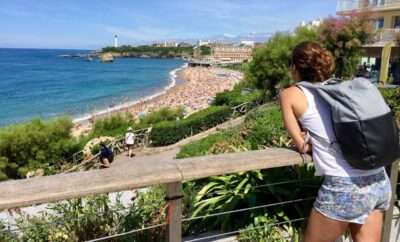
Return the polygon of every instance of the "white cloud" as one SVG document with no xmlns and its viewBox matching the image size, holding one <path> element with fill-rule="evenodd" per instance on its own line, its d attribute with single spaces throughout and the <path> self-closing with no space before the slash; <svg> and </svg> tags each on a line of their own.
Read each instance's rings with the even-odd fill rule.
<svg viewBox="0 0 400 242">
<path fill-rule="evenodd" d="M 228 33 L 224 33 L 223 36 L 229 38 L 234 38 L 238 36 L 233 34 Z"/>
</svg>

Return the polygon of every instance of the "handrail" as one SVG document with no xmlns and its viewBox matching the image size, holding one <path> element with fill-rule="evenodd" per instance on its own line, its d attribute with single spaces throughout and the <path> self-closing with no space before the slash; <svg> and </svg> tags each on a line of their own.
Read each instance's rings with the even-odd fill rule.
<svg viewBox="0 0 400 242">
<path fill-rule="evenodd" d="M 62 173 L 72 172 L 76 171 L 83 166 L 89 164 L 93 164 L 94 161 L 98 160 L 99 153 L 96 154 L 86 159 L 82 150 L 75 153 L 70 157 L 63 160 L 71 162 L 75 165 Z M 140 144 L 146 147 L 150 143 L 149 136 L 152 129 L 151 126 L 145 128 L 134 130 L 133 133 L 135 133 L 137 141 L 135 145 Z M 232 117 L 235 117 L 237 115 L 242 115 L 247 113 L 253 106 L 258 104 L 251 102 L 245 102 L 231 108 L 232 112 Z M 121 143 L 124 143 L 124 136 L 117 136 L 110 146 L 113 150 L 117 149 L 116 153 L 120 153 Z M 141 139 L 137 138 L 141 137 Z"/>
<path fill-rule="evenodd" d="M 52 202 L 104 193 L 115 192 L 168 183 L 180 182 L 217 175 L 261 169 L 266 169 L 301 164 L 312 160 L 307 156 L 305 161 L 297 152 L 291 150 L 279 148 L 271 148 L 263 150 L 188 158 L 186 159 L 172 159 L 166 162 L 157 160 L 147 161 L 137 161 L 134 166 L 131 164 L 121 167 L 113 167 L 106 169 L 63 174 L 20 180 L 8 181 L 0 183 L 0 210 L 28 206 L 36 204 Z"/>
</svg>

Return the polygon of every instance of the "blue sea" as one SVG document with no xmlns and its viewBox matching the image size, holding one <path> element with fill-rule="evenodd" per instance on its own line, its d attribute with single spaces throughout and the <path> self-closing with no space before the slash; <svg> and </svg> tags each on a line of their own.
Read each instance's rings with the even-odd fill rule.
<svg viewBox="0 0 400 242">
<path fill-rule="evenodd" d="M 76 50 L 50 50 L 28 49 L 0 49 L 0 126 L 29 120 L 36 117 L 48 119 L 57 116 L 68 115 L 75 119 L 86 114 L 106 109 L 124 102 L 132 101 L 155 94 L 171 84 L 171 71 L 180 67 L 184 64 L 182 60 L 170 59 L 152 59 L 118 58 L 112 63 L 102 63 L 97 60 L 91 61 L 76 58 L 64 58 L 59 55 L 86 53 L 90 51 Z"/>
</svg>

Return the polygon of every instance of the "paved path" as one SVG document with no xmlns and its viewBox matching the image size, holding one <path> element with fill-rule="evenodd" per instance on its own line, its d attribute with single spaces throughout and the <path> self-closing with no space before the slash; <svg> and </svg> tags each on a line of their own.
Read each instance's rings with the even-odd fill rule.
<svg viewBox="0 0 400 242">
<path fill-rule="evenodd" d="M 126 153 L 121 154 L 115 157 L 114 161 L 111 166 L 112 168 L 121 169 L 126 166 L 133 165 L 136 163 L 140 163 L 142 164 L 147 161 L 151 161 L 166 162 L 172 158 L 174 158 L 179 151 L 181 147 L 192 142 L 196 141 L 215 133 L 234 127 L 244 122 L 245 116 L 241 116 L 241 117 L 234 119 L 228 121 L 206 131 L 190 137 L 170 146 L 151 148 L 145 148 L 139 149 L 135 151 L 136 156 L 132 157 L 133 158 L 128 157 Z"/>
</svg>

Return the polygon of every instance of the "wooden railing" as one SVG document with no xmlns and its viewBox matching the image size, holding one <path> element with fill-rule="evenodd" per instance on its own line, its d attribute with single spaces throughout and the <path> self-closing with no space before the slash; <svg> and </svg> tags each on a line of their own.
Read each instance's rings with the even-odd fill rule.
<svg viewBox="0 0 400 242">
<path fill-rule="evenodd" d="M 0 183 L 0 210 L 13 208 L 24 207 L 37 204 L 53 202 L 105 193 L 124 191 L 162 184 L 166 184 L 167 188 L 168 214 L 166 223 L 167 229 L 167 242 L 182 242 L 182 220 L 181 216 L 182 206 L 182 182 L 197 179 L 224 174 L 279 167 L 298 165 L 310 162 L 310 158 L 301 156 L 296 152 L 291 150 L 278 148 L 264 149 L 266 150 L 217 155 L 180 159 L 171 159 L 167 161 L 152 160 L 151 162 L 138 160 L 133 166 L 127 166 L 122 169 L 118 167 L 112 167 L 108 169 L 63 174 L 22 180 L 8 181 Z M 394 202 L 397 198 L 393 196 L 391 208 L 385 215 L 385 223 L 383 237 L 383 242 L 389 241 Z M 398 171 L 398 162 L 392 164 L 392 169 L 390 173 L 393 191 L 395 191 Z"/>
<path fill-rule="evenodd" d="M 63 172 L 72 172 L 80 170 L 87 170 L 93 168 L 93 166 L 99 165 L 98 161 L 99 159 L 99 153 L 89 157 L 86 157 L 83 151 L 78 151 L 68 158 L 63 160 L 64 161 L 55 162 L 55 165 L 59 166 L 59 164 L 66 163 L 74 165 Z M 150 133 L 152 129 L 151 127 L 135 130 L 133 132 L 135 135 L 135 147 L 145 147 L 151 144 Z M 249 111 L 256 106 L 260 105 L 260 103 L 246 102 L 233 107 L 232 108 L 232 113 L 231 117 L 234 118 L 245 114 Z M 113 151 L 115 155 L 122 153 L 125 149 L 125 141 L 123 136 L 119 136 L 113 141 L 109 145 Z"/>
</svg>

